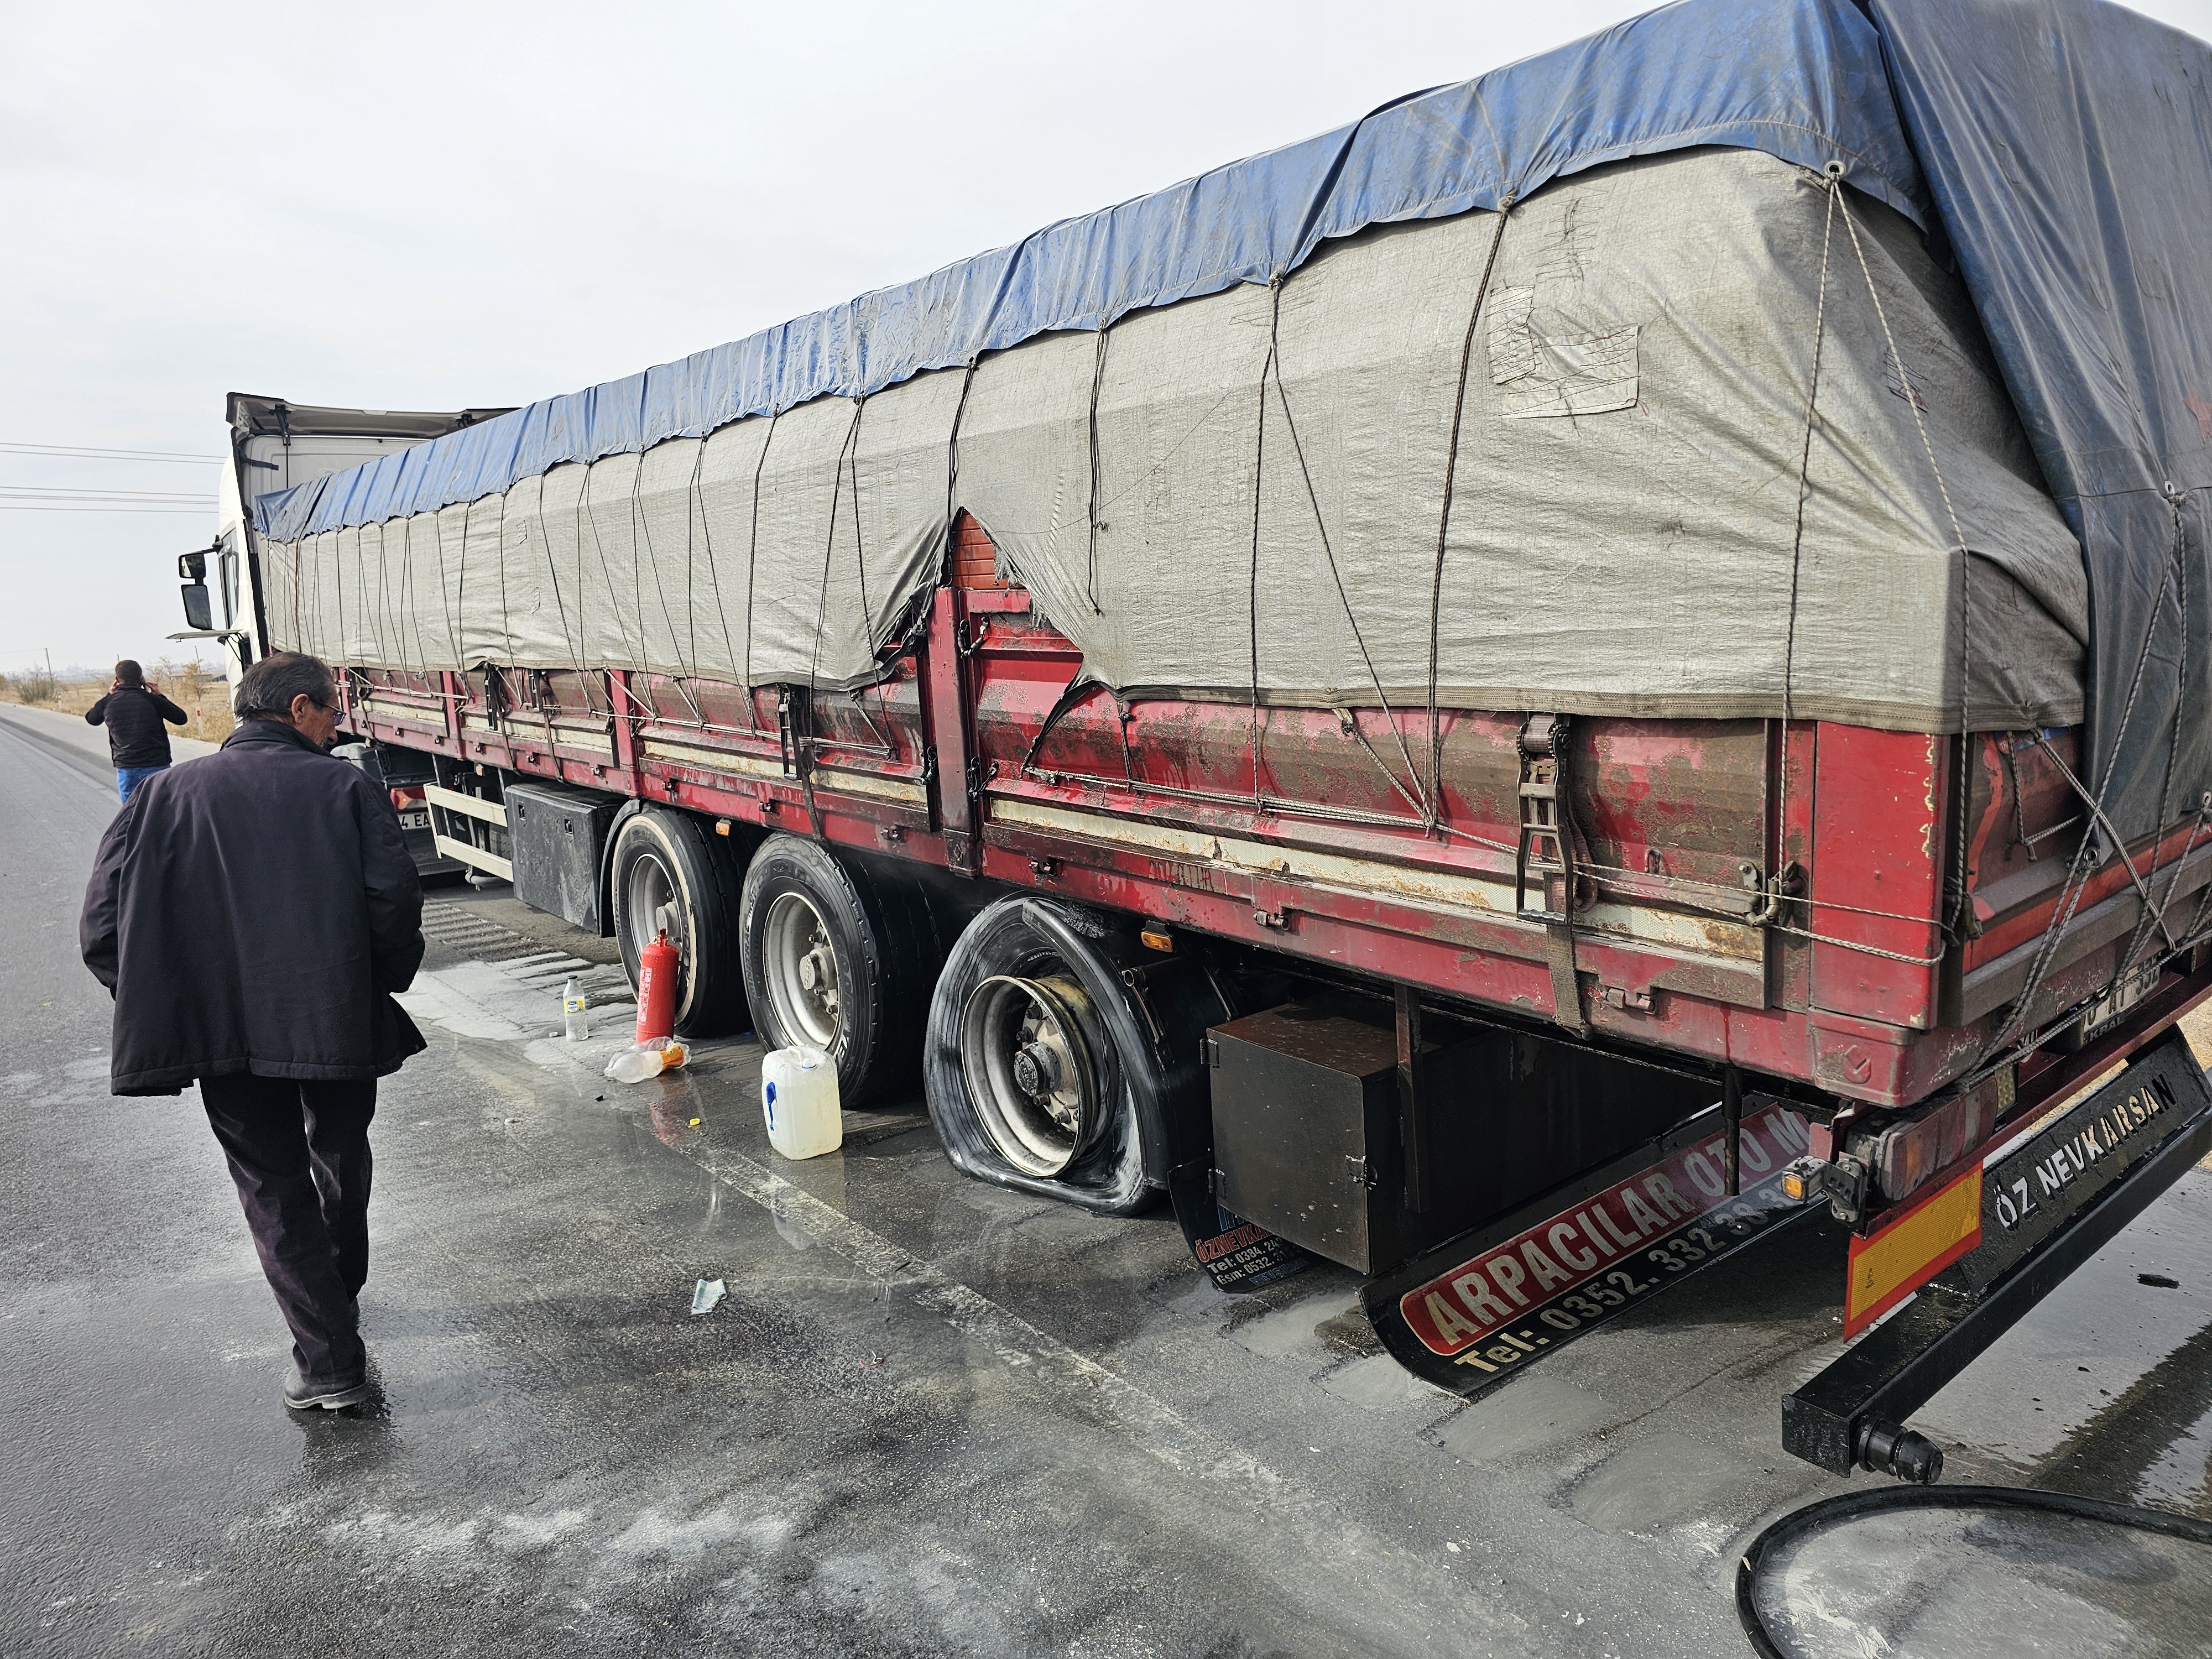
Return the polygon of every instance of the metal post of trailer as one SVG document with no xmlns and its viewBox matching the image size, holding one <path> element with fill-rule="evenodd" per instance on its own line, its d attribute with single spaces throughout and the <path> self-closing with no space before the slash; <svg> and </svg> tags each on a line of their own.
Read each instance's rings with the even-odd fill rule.
<svg viewBox="0 0 2212 1659">
<path fill-rule="evenodd" d="M 1400 982 L 1395 988 L 1395 1013 L 1403 1207 L 1416 1215 L 1427 1212 L 1429 1181 L 1422 1055 L 1423 1040 L 1421 1010 L 1414 988 Z"/>
</svg>

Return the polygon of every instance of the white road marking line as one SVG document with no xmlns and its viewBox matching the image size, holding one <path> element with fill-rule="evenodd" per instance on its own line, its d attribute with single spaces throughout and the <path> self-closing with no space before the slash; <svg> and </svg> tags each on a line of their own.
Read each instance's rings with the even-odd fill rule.
<svg viewBox="0 0 2212 1659">
<path fill-rule="evenodd" d="M 924 1261 L 738 1152 L 704 1144 L 684 1150 L 685 1154 L 719 1181 L 777 1218 L 794 1224 L 886 1288 L 895 1285 L 964 1335 L 988 1348 L 1009 1368 L 1024 1371 L 1181 1475 L 1229 1486 L 1243 1501 L 1273 1521 L 1293 1521 L 1307 1536 L 1312 1561 L 1330 1561 L 1371 1590 L 1378 1571 L 1402 1577 L 1397 1592 L 1382 1601 L 1421 1611 L 1419 1622 L 1407 1622 L 1403 1634 L 1419 1641 L 1439 1601 L 1454 1595 L 1421 1568 L 1413 1552 L 1372 1534 L 1240 1448 L 1223 1443 L 1127 1378 L 1050 1336 L 971 1286 Z M 1527 1622 L 1501 1606 L 1459 1592 L 1466 1619 L 1481 1620 L 1488 1634 L 1528 1630 Z"/>
</svg>

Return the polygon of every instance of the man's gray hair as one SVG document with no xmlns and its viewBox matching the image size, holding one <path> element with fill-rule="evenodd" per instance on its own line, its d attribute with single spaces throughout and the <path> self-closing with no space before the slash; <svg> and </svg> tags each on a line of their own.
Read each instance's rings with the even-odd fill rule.
<svg viewBox="0 0 2212 1659">
<path fill-rule="evenodd" d="M 294 700 L 301 694 L 324 706 L 336 706 L 336 690 L 331 670 L 319 658 L 301 653 L 277 652 L 249 667 L 242 677 L 234 701 L 234 715 L 240 720 L 264 719 L 289 721 Z"/>
</svg>

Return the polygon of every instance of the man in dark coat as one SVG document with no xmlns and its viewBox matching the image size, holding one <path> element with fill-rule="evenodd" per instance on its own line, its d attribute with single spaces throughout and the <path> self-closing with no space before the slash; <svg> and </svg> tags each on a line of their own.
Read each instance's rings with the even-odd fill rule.
<svg viewBox="0 0 2212 1659">
<path fill-rule="evenodd" d="M 331 672 L 313 656 L 276 653 L 246 672 L 234 701 L 240 724 L 217 753 L 143 783 L 109 828 L 97 857 L 79 927 L 83 960 L 115 996 L 111 1086 L 116 1095 L 173 1095 L 194 1079 L 234 1176 L 263 1267 L 294 1337 L 297 1373 L 285 1383 L 285 1402 L 296 1409 L 355 1405 L 368 1393 L 356 1299 L 367 1277 L 371 1121 L 377 1081 L 426 1044 L 392 994 L 409 986 L 424 953 L 420 884 L 393 806 L 360 770 L 326 754 L 337 721 Z"/>
<path fill-rule="evenodd" d="M 141 665 L 131 659 L 116 663 L 112 689 L 85 713 L 88 723 L 106 726 L 120 800 L 126 805 L 141 782 L 172 764 L 172 753 L 164 722 L 182 726 L 189 718 L 184 710 L 144 683 Z"/>
</svg>

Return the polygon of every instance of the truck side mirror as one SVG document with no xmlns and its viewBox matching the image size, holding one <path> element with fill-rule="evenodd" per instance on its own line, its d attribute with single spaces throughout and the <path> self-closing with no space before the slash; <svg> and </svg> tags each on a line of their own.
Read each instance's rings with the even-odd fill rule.
<svg viewBox="0 0 2212 1659">
<path fill-rule="evenodd" d="M 179 555 L 177 563 L 188 629 L 212 631 L 212 617 L 210 591 L 206 582 L 208 553 L 219 550 L 219 546 Z"/>
</svg>

